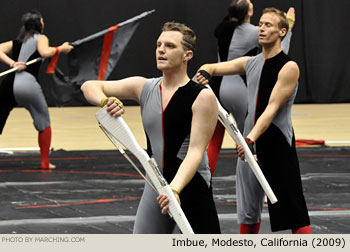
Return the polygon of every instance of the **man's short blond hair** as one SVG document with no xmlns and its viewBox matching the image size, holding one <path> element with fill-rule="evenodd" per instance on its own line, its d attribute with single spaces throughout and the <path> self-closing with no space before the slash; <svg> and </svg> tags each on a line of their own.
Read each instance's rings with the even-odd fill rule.
<svg viewBox="0 0 350 252">
<path fill-rule="evenodd" d="M 279 28 L 281 29 L 285 28 L 288 32 L 289 28 L 289 24 L 285 13 L 275 8 L 266 8 L 263 10 L 263 14 L 270 13 L 272 13 L 279 17 L 279 21 L 280 20 L 278 24 Z"/>
<path fill-rule="evenodd" d="M 181 23 L 173 22 L 167 22 L 163 25 L 162 29 L 163 33 L 165 31 L 177 31 L 181 33 L 183 35 L 182 44 L 185 51 L 190 50 L 194 51 L 195 50 L 196 40 L 196 36 L 193 30 L 187 26 Z"/>
</svg>

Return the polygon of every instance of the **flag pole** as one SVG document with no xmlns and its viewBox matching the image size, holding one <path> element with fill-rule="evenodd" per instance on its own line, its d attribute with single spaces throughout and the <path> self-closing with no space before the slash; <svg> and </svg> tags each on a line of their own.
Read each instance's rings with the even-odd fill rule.
<svg viewBox="0 0 350 252">
<path fill-rule="evenodd" d="M 155 13 L 155 9 L 152 10 L 148 11 L 146 11 L 144 12 L 139 15 L 129 19 L 125 21 L 118 24 L 119 26 L 120 27 L 121 27 L 129 23 L 136 21 L 145 17 L 153 13 L 154 11 Z"/>
<path fill-rule="evenodd" d="M 79 39 L 69 44 L 73 45 L 71 46 L 76 46 L 83 43 L 91 40 L 97 37 L 102 36 L 109 32 L 110 31 L 108 28 L 93 34 L 81 39 Z M 144 12 L 134 17 L 124 21 L 118 24 L 116 24 L 120 27 L 124 26 L 128 24 L 141 19 L 155 12 L 154 8 L 153 10 L 147 11 Z"/>
<path fill-rule="evenodd" d="M 2 77 L 13 72 L 16 72 L 18 69 L 18 67 L 14 67 L 10 69 L 1 73 L 0 72 L 0 77 Z M 35 63 L 40 61 L 44 59 L 40 57 L 37 58 L 30 61 L 26 62 L 26 66 L 28 66 Z"/>
</svg>

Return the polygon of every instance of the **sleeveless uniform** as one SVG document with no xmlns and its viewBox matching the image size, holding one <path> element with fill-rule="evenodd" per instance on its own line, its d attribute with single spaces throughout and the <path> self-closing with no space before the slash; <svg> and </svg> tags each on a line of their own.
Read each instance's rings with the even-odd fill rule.
<svg viewBox="0 0 350 252">
<path fill-rule="evenodd" d="M 262 170 L 277 198 L 278 202 L 274 204 L 268 203 L 270 216 L 271 230 L 276 231 L 288 229 L 294 229 L 305 226 L 310 225 L 308 213 L 303 193 L 300 173 L 291 118 L 291 110 L 297 91 L 297 86 L 293 94 L 285 104 L 281 107 L 268 128 L 259 138 L 256 142 L 256 148 L 257 156 L 262 165 Z M 281 52 L 272 58 L 265 60 L 261 54 L 251 58 L 247 61 L 246 67 L 246 71 L 248 87 L 248 99 L 249 101 L 248 112 L 244 127 L 244 136 L 248 135 L 254 126 L 257 120 L 264 111 L 268 103 L 273 88 L 276 83 L 281 68 L 290 60 L 288 56 Z M 260 221 L 263 204 L 264 195 L 263 191 L 251 170 L 245 162 L 239 159 L 237 167 L 237 193 L 238 219 L 239 223 L 250 224 L 254 224 Z"/>
<path fill-rule="evenodd" d="M 243 23 L 237 26 L 227 17 L 217 26 L 215 32 L 218 42 L 218 62 L 230 61 L 243 56 L 255 56 L 261 48 L 258 42 L 258 34 L 259 27 L 248 23 Z M 248 94 L 245 75 L 227 75 L 225 76 L 215 76 L 210 80 L 210 85 L 222 105 L 228 112 L 232 114 L 235 119 L 238 128 L 240 132 L 243 132 L 244 126 L 244 121 L 247 114 L 248 104 Z M 215 170 L 219 153 L 222 143 L 224 135 L 224 127 L 218 122 L 212 138 L 208 146 L 208 151 L 210 167 L 213 174 Z M 292 33 L 288 32 L 281 44 L 283 51 L 288 52 Z"/>
<path fill-rule="evenodd" d="M 141 94 L 140 102 L 142 119 L 146 134 L 148 147 L 147 151 L 149 155 L 154 157 L 162 171 L 166 180 L 170 183 L 174 177 L 180 165 L 185 157 L 189 146 L 192 116 L 192 106 L 199 93 L 204 87 L 191 81 L 184 86 L 179 88 L 173 95 L 166 108 L 162 108 L 161 97 L 161 88 L 160 84 L 163 78 L 153 78 L 146 81 Z M 195 233 L 220 233 L 219 222 L 212 193 L 211 178 L 206 152 L 194 177 L 180 194 L 181 206 Z M 172 233 L 176 223 L 167 215 L 162 215 L 156 199 L 157 195 L 148 184 L 145 184 L 145 188 L 138 208 L 134 228 L 134 233 Z"/>
<path fill-rule="evenodd" d="M 2 90 L 5 90 L 6 98 L 1 100 L 0 127 L 0 133 L 1 133 L 7 118 L 10 112 L 16 105 L 24 107 L 29 111 L 34 121 L 34 125 L 37 131 L 41 132 L 50 126 L 50 121 L 48 107 L 40 85 L 37 80 L 40 66 L 40 63 L 36 63 L 27 67 L 25 70 L 8 75 L 2 84 Z M 26 62 L 41 56 L 40 55 L 37 50 L 37 38 L 42 34 L 35 34 L 22 43 L 18 41 L 13 41 L 13 60 L 20 61 Z"/>
<path fill-rule="evenodd" d="M 228 23 L 224 21 L 218 27 L 216 31 L 216 35 L 218 39 L 219 51 L 219 62 L 228 61 L 236 59 L 243 56 L 255 56 L 261 48 L 258 42 L 258 33 L 259 27 L 248 23 L 243 23 L 235 27 L 231 22 Z M 218 80 L 214 80 L 213 86 L 217 86 L 212 89 L 215 90 L 219 89 L 218 96 L 221 104 L 232 114 L 236 121 L 238 128 L 242 133 L 243 130 L 245 117 L 246 117 L 248 104 L 246 83 L 245 76 L 237 75 L 227 75 L 220 77 L 213 77 Z M 282 42 L 282 48 L 284 52 L 288 53 L 291 36 L 291 32 L 288 32 Z"/>
</svg>

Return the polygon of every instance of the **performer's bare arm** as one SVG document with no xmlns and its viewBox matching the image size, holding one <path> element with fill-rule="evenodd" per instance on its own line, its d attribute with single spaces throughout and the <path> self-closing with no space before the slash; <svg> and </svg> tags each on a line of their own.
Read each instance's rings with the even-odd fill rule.
<svg viewBox="0 0 350 252">
<path fill-rule="evenodd" d="M 250 58 L 246 56 L 247 57 L 241 57 L 231 61 L 209 64 L 202 65 L 197 72 L 197 76 L 196 74 L 197 79 L 200 84 L 208 84 L 209 80 L 207 80 L 204 76 L 199 73 L 200 70 L 204 70 L 210 74 L 212 76 L 232 75 L 235 74 L 244 74 L 245 72 L 245 68 L 247 61 Z"/>
<path fill-rule="evenodd" d="M 140 102 L 140 98 L 143 86 L 147 79 L 143 77 L 130 77 L 121 80 L 113 81 L 88 81 L 83 84 L 81 88 L 87 101 L 91 103 L 96 105 L 100 105 L 102 98 L 109 97 L 115 97 L 121 99 L 131 99 Z"/>
<path fill-rule="evenodd" d="M 13 43 L 12 41 L 8 41 L 0 44 L 0 61 L 1 61 L 6 64 L 13 68 L 16 67 L 17 67 L 17 71 L 21 71 L 25 69 L 26 67 L 26 63 L 21 61 L 16 61 L 12 59 L 12 58 L 8 56 L 12 51 L 13 47 Z"/>
<path fill-rule="evenodd" d="M 41 57 L 48 58 L 53 57 L 56 53 L 56 47 L 51 47 L 49 44 L 49 40 L 46 35 L 41 35 L 37 40 L 37 45 L 38 51 Z M 64 43 L 57 47 L 60 53 L 69 53 L 73 48 L 68 42 L 64 42 Z"/>
<path fill-rule="evenodd" d="M 12 67 L 15 62 L 15 61 L 8 56 L 12 51 L 13 43 L 12 41 L 8 41 L 0 44 L 0 61 L 1 61 L 6 64 Z"/>
<path fill-rule="evenodd" d="M 197 98 L 192 106 L 193 113 L 191 130 L 189 148 L 186 156 L 179 168 L 174 178 L 170 184 L 173 187 L 180 193 L 184 188 L 192 179 L 196 172 L 202 160 L 205 151 L 214 131 L 217 122 L 218 110 L 216 99 L 214 93 L 210 90 L 206 89 L 201 91 Z M 158 200 L 162 209 L 162 213 L 167 213 L 168 198 L 164 195 L 160 195 Z"/>
<path fill-rule="evenodd" d="M 299 69 L 296 63 L 292 61 L 288 61 L 279 73 L 277 82 L 271 93 L 268 105 L 262 114 L 257 121 L 254 127 L 247 137 L 255 142 L 265 131 L 270 125 L 272 121 L 281 107 L 286 103 L 293 93 L 297 84 L 299 76 Z"/>
<path fill-rule="evenodd" d="M 263 134 L 270 125 L 272 121 L 281 107 L 286 103 L 293 93 L 297 84 L 299 76 L 299 69 L 297 64 L 292 61 L 288 61 L 284 66 L 279 73 L 277 82 L 271 93 L 268 105 L 257 121 L 251 132 L 246 136 L 254 142 Z M 238 146 L 237 149 L 238 155 L 244 160 L 244 151 L 242 146 Z"/>
<path fill-rule="evenodd" d="M 201 91 L 193 105 L 192 108 L 193 113 L 191 130 L 189 148 L 186 156 L 179 168 L 179 169 L 171 184 L 175 187 L 180 191 L 188 184 L 194 175 L 198 168 L 202 160 L 205 151 L 214 131 L 217 121 L 218 113 L 218 109 L 215 97 L 211 90 L 206 89 Z"/>
</svg>

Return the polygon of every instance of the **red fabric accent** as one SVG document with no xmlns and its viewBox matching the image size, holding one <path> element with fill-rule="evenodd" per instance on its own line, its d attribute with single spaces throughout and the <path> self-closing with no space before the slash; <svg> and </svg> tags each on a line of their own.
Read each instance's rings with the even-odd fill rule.
<svg viewBox="0 0 350 252">
<path fill-rule="evenodd" d="M 240 234 L 258 234 L 260 229 L 261 224 L 261 220 L 259 223 L 255 224 L 240 224 Z"/>
<path fill-rule="evenodd" d="M 255 142 L 250 139 L 251 138 L 246 137 L 245 139 L 248 143 L 253 145 L 254 143 Z"/>
<path fill-rule="evenodd" d="M 312 231 L 310 225 L 302 227 L 301 227 L 297 229 L 293 229 L 292 232 L 294 234 L 312 234 Z"/>
<path fill-rule="evenodd" d="M 212 137 L 207 148 L 207 152 L 209 161 L 209 165 L 212 176 L 214 172 L 215 171 L 218 159 L 219 154 L 222 144 L 224 136 L 225 130 L 224 126 L 218 121 L 214 132 Z"/>
<path fill-rule="evenodd" d="M 98 80 L 104 80 L 105 78 L 105 76 L 108 65 L 109 58 L 113 40 L 114 35 L 115 31 L 120 27 L 117 25 L 109 28 L 108 27 L 109 32 L 108 33 L 104 35 L 104 39 L 102 49 L 100 60 L 99 69 L 99 73 Z"/>
<path fill-rule="evenodd" d="M 39 133 L 38 140 L 40 149 L 41 159 L 41 168 L 44 169 L 49 169 L 49 159 L 48 159 L 51 141 L 51 128 L 49 125 L 44 131 L 40 132 Z"/>
<path fill-rule="evenodd" d="M 46 72 L 48 74 L 54 74 L 55 72 L 55 70 L 57 65 L 59 53 L 59 51 L 58 47 L 55 47 L 56 51 L 55 55 L 51 58 L 50 63 L 48 65 Z"/>
<path fill-rule="evenodd" d="M 325 145 L 325 141 L 323 140 L 317 140 L 301 139 L 297 139 L 299 140 L 295 140 L 295 141 L 296 146 L 300 146 L 317 145 Z"/>
</svg>

